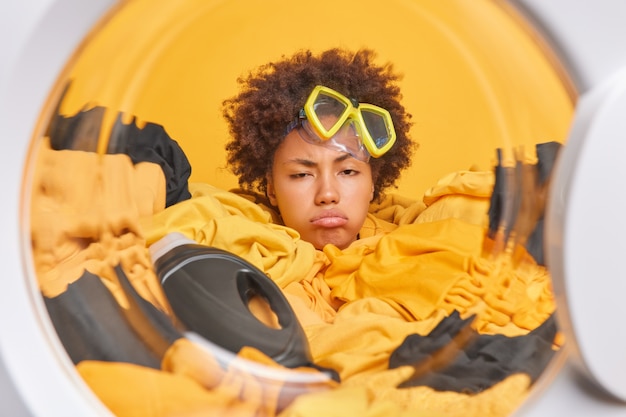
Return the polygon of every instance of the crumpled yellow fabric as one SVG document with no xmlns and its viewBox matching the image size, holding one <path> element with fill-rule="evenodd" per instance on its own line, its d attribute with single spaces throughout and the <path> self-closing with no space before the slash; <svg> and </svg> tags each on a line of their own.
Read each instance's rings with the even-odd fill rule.
<svg viewBox="0 0 626 417">
<path fill-rule="evenodd" d="M 234 193 L 222 190 L 207 184 L 195 183 L 190 185 L 191 199 L 180 202 L 155 215 L 144 224 L 147 246 L 171 232 L 177 231 L 199 243 L 229 251 L 242 257 L 263 271 L 281 286 L 309 275 L 314 275 L 318 269 L 322 267 L 325 259 L 310 243 L 300 239 L 298 233 L 294 230 L 272 222 L 272 215 L 253 202 Z"/>
<path fill-rule="evenodd" d="M 52 150 L 45 139 L 37 149 L 37 159 L 30 189 L 30 228 L 34 267 L 40 289 L 45 296 L 53 297 L 61 293 L 86 270 L 100 277 L 122 306 L 127 306 L 125 297 L 119 287 L 113 268 L 120 263 L 140 295 L 164 311 L 168 309 L 164 296 L 155 276 L 140 225 L 141 218 L 148 218 L 165 208 L 165 179 L 161 168 L 156 164 L 145 162 L 134 165 L 128 156 L 123 154 L 99 154 L 74 150 Z"/>
<path fill-rule="evenodd" d="M 378 369 L 404 336 L 415 332 L 424 334 L 446 314 L 456 309 L 463 315 L 477 314 L 474 327 L 482 333 L 498 333 L 512 336 L 524 334 L 544 321 L 555 308 L 547 271 L 527 257 L 522 268 L 503 259 L 488 259 L 483 256 L 485 226 L 478 217 L 462 219 L 452 215 L 460 211 L 458 199 L 451 203 L 447 196 L 476 193 L 472 198 L 487 200 L 494 174 L 479 171 L 448 176 L 448 183 L 442 180 L 430 194 L 430 206 L 417 204 L 408 199 L 390 198 L 373 207 L 372 213 L 388 213 L 381 219 L 371 213 L 371 224 L 382 232 L 361 239 L 343 251 L 331 245 L 318 252 L 301 240 L 295 231 L 273 223 L 275 216 L 268 208 L 257 205 L 253 200 L 201 184 L 192 185 L 193 198 L 154 216 L 148 241 L 154 241 L 171 231 L 178 231 L 199 242 L 228 250 L 249 260 L 266 272 L 283 288 L 307 333 L 316 363 L 338 370 L 343 378 Z M 418 221 L 437 202 L 437 212 L 447 216 L 435 221 Z M 463 186 L 465 180 L 471 181 L 471 186 Z M 404 222 L 399 226 L 388 220 Z M 412 217 L 413 223 L 405 222 Z"/>
<path fill-rule="evenodd" d="M 304 327 L 310 344 L 313 361 L 319 365 L 334 369 L 340 374 L 343 384 L 360 375 L 382 372 L 387 369 L 390 355 L 408 335 L 416 333 L 426 335 L 447 315 L 443 309 L 435 312 L 427 319 L 419 321 L 407 321 L 392 307 L 386 302 L 378 298 L 371 297 L 361 299 L 344 305 L 337 314 L 332 324 L 324 323 Z"/>
<path fill-rule="evenodd" d="M 426 206 L 431 206 L 438 200 L 447 196 L 464 196 L 476 198 L 490 199 L 495 180 L 494 172 L 488 171 L 480 171 L 464 170 L 450 173 L 438 180 L 436 184 L 425 192 L 423 197 L 423 201 Z M 448 212 L 445 217 L 452 217 Z"/>
<path fill-rule="evenodd" d="M 129 308 L 113 267 L 119 264 L 141 296 L 166 313 L 172 315 L 153 270 L 143 234 L 142 222 L 165 208 L 165 178 L 159 165 L 147 162 L 134 165 L 128 156 L 123 154 L 105 155 L 74 150 L 53 150 L 45 140 L 38 150 L 38 157 L 31 188 L 30 228 L 35 270 L 40 289 L 45 296 L 52 297 L 61 293 L 87 270 L 100 277 L 122 308 Z M 213 357 L 185 338 L 180 338 L 166 351 L 160 370 L 124 363 L 89 361 L 80 362 L 76 368 L 87 384 L 104 404 L 117 415 L 149 417 L 183 415 L 274 416 L 280 411 L 285 382 L 278 378 L 270 384 L 234 367 L 223 369 Z M 248 348 L 237 360 L 249 359 L 286 373 L 319 372 L 311 369 L 286 370 L 261 353 Z M 327 379 L 314 386 L 300 386 L 301 392 L 315 392 L 333 387 L 336 383 Z"/>
<path fill-rule="evenodd" d="M 554 309 L 550 278 L 546 268 L 538 265 L 529 257 L 524 258 L 524 265 L 513 265 L 505 256 L 491 261 L 482 256 L 484 228 L 453 218 L 433 222 L 405 225 L 382 237 L 374 247 L 351 247 L 342 251 L 328 245 L 324 251 L 331 263 L 324 272 L 324 280 L 331 290 L 330 296 L 345 302 L 352 302 L 363 298 L 374 297 L 385 301 L 391 306 L 406 320 L 417 321 L 427 319 L 438 309 L 477 314 L 475 325 L 479 331 L 504 333 L 513 336 L 533 329 L 545 320 Z"/>
<path fill-rule="evenodd" d="M 516 374 L 477 394 L 473 395 L 450 391 L 437 391 L 427 387 L 415 387 L 408 389 L 399 389 L 393 388 L 410 374 L 411 370 L 406 367 L 401 368 L 372 373 L 363 374 L 344 383 L 342 388 L 364 387 L 373 402 L 394 402 L 403 413 L 415 410 L 416 416 L 429 415 L 428 412 L 449 417 L 465 417 L 469 416 L 490 417 L 503 417 L 512 415 L 522 404 L 527 397 L 531 378 L 523 374 Z"/>
<path fill-rule="evenodd" d="M 483 226 L 487 225 L 488 219 L 487 214 L 495 179 L 493 172 L 489 171 L 457 171 L 449 174 L 440 179 L 435 185 L 426 191 L 423 197 L 423 202 L 427 207 L 414 222 L 420 223 L 429 222 L 449 218 L 457 218 L 475 224 Z"/>
<path fill-rule="evenodd" d="M 200 243 L 225 249 L 245 258 L 264 271 L 286 292 L 304 324 L 333 323 L 340 305 L 367 297 L 378 298 L 388 303 L 406 320 L 425 320 L 437 309 L 478 314 L 476 325 L 480 331 L 517 335 L 535 327 L 554 309 L 549 278 L 546 269 L 535 264 L 530 257 L 525 257 L 524 268 L 507 262 L 507 257 L 491 260 L 482 256 L 485 230 L 479 219 L 460 219 L 450 214 L 459 211 L 457 202 L 453 203 L 447 217 L 434 221 L 417 221 L 433 204 L 442 203 L 450 195 L 476 194 L 472 197 L 488 200 L 488 191 L 493 182 L 493 174 L 471 171 L 448 176 L 448 182 L 442 181 L 430 193 L 430 204 L 415 217 L 415 204 L 406 199 L 404 205 L 384 203 L 374 207 L 373 212 L 387 211 L 385 220 L 369 214 L 381 232 L 361 239 L 343 251 L 331 245 L 318 252 L 307 242 L 302 241 L 296 231 L 273 222 L 274 215 L 250 199 L 203 184 L 192 184 L 192 199 L 168 208 L 152 217 L 146 236 L 148 245 L 172 231 L 178 231 Z M 414 222 L 396 225 L 387 220 L 406 221 L 399 213 L 408 213 Z M 446 209 L 437 207 L 438 213 Z"/>
<path fill-rule="evenodd" d="M 387 370 L 388 355 L 411 333 L 427 334 L 451 310 L 477 315 L 474 325 L 480 332 L 520 335 L 537 326 L 555 309 L 548 274 L 528 256 L 492 258 L 483 256 L 485 240 L 484 212 L 494 174 L 468 171 L 449 175 L 427 192 L 423 201 L 392 195 L 373 205 L 357 242 L 342 251 L 330 245 L 320 252 L 299 238 L 298 233 L 277 223 L 278 215 L 251 195 L 223 191 L 205 184 L 190 184 L 193 198 L 164 209 L 164 178 L 157 166 L 147 163 L 134 166 L 126 155 L 104 155 L 75 151 L 54 151 L 42 146 L 33 182 L 31 206 L 31 231 L 36 272 L 43 293 L 52 296 L 60 293 L 86 269 L 102 278 L 123 307 L 126 303 L 111 269 L 119 262 L 142 297 L 170 314 L 148 257 L 147 246 L 174 230 L 198 242 L 231 251 L 263 270 L 282 288 L 297 313 L 310 342 L 313 359 L 317 364 L 338 370 L 343 382 L 328 393 L 306 393 L 281 412 L 279 386 L 269 386 L 222 370 L 186 339 L 181 339 L 169 348 L 160 371 L 120 363 L 84 362 L 76 366 L 81 376 L 108 407 L 121 416 L 269 415 L 312 416 L 334 408 L 353 415 L 480 416 L 508 415 L 528 394 L 528 379 L 515 375 L 477 396 L 435 392 L 424 387 L 401 390 L 393 388 L 407 369 Z M 239 354 L 271 367 L 279 367 L 259 352 L 247 349 Z"/>
<path fill-rule="evenodd" d="M 386 301 L 400 312 L 406 320 L 416 321 L 428 318 L 435 308 L 441 304 L 448 291 L 460 281 L 472 281 L 471 271 L 476 269 L 475 263 L 479 261 L 483 229 L 454 219 L 448 219 L 435 222 L 405 225 L 382 237 L 374 247 L 361 250 L 353 250 L 349 248 L 343 251 L 331 246 L 325 247 L 325 252 L 330 260 L 330 265 L 325 272 L 325 279 L 332 290 L 331 294 L 345 302 L 349 302 L 366 297 L 376 297 Z"/>
<path fill-rule="evenodd" d="M 429 408 L 429 404 L 417 405 L 408 409 L 401 404 L 390 400 L 382 400 L 364 387 L 348 386 L 327 392 L 299 397 L 285 412 L 281 413 L 279 417 L 301 417 L 318 416 L 341 417 L 345 416 L 376 417 L 451 417 L 451 415 L 438 411 Z"/>
<path fill-rule="evenodd" d="M 126 363 L 83 361 L 77 365 L 77 371 L 106 407 L 119 417 L 221 416 L 268 417 L 277 415 L 292 401 L 294 396 L 327 391 L 337 387 L 337 383 L 327 378 L 314 380 L 308 384 L 298 384 L 296 393 L 289 385 L 289 377 L 299 377 L 303 374 L 318 374 L 316 370 L 305 368 L 290 369 L 282 367 L 260 352 L 252 348 L 245 348 L 224 368 L 212 354 L 186 339 L 179 339 L 170 349 L 163 360 L 162 371 Z M 264 374 L 251 372 L 248 363 L 261 364 L 271 370 L 276 370 L 272 375 L 267 369 Z"/>
</svg>

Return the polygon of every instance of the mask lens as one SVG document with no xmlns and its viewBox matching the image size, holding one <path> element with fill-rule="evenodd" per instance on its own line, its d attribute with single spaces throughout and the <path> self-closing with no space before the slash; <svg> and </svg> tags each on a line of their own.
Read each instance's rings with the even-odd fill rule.
<svg viewBox="0 0 626 417">
<path fill-rule="evenodd" d="M 347 103 L 341 101 L 334 97 L 323 92 L 320 92 L 316 98 L 313 105 L 314 115 L 323 131 L 321 132 L 325 138 L 330 138 L 327 134 L 337 122 L 345 112 L 347 109 Z"/>
<path fill-rule="evenodd" d="M 379 113 L 370 110 L 362 109 L 361 112 L 365 126 L 373 141 L 373 142 L 377 149 L 382 149 L 386 145 L 387 145 L 391 137 L 386 119 Z"/>
<path fill-rule="evenodd" d="M 298 132 L 303 140 L 309 143 L 325 147 L 350 154 L 352 157 L 365 162 L 369 162 L 370 155 L 364 145 L 358 133 L 358 127 L 350 120 L 341 127 L 334 136 L 328 139 L 320 139 L 307 120 L 301 120 L 301 128 Z"/>
<path fill-rule="evenodd" d="M 363 160 L 369 159 L 369 155 L 365 147 L 359 134 L 359 129 L 357 124 L 350 120 L 349 119 L 331 139 L 335 146 L 357 158 Z"/>
</svg>

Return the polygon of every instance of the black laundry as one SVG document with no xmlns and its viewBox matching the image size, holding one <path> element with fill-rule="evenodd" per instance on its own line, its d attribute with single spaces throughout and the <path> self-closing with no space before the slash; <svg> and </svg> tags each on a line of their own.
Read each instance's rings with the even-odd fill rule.
<svg viewBox="0 0 626 417">
<path fill-rule="evenodd" d="M 513 167 L 506 167 L 502 165 L 503 160 L 502 149 L 497 149 L 497 156 L 498 162 L 494 169 L 495 181 L 488 212 L 489 224 L 489 235 L 493 238 L 500 229 L 504 232 L 504 239 L 507 240 L 514 229 L 518 239 L 523 239 L 523 244 L 529 253 L 539 265 L 545 265 L 545 259 L 543 246 L 545 201 L 540 198 L 534 198 L 540 194 L 544 194 L 560 149 L 562 145 L 556 141 L 536 144 L 537 163 L 533 165 L 524 164 L 520 161 Z"/>
<path fill-rule="evenodd" d="M 166 208 L 178 202 L 192 198 L 188 188 L 188 181 L 191 174 L 191 165 L 179 144 L 168 135 L 163 126 L 153 123 L 146 123 L 144 127 L 139 128 L 134 120 L 128 124 L 123 123 L 121 113 L 119 113 L 110 136 L 107 152 L 112 154 L 121 153 L 128 154 L 134 164 L 141 162 L 153 162 L 159 164 L 164 174 L 166 181 Z"/>
<path fill-rule="evenodd" d="M 94 107 L 82 111 L 73 116 L 66 117 L 57 113 L 53 118 L 48 127 L 47 136 L 49 136 L 51 148 L 57 150 L 76 150 L 88 152 L 95 152 L 97 151 L 103 116 L 107 109 L 103 107 Z"/>
<path fill-rule="evenodd" d="M 448 363 L 438 364 L 432 359 L 453 340 L 459 332 L 467 329 L 470 320 L 462 320 L 456 311 L 440 323 L 430 334 L 425 336 L 411 335 L 393 352 L 390 359 L 389 368 L 411 365 L 417 370 L 412 376 L 397 387 L 406 388 L 418 386 L 427 386 L 439 391 L 452 391 L 470 394 L 474 394 L 489 388 L 513 374 L 522 373 L 529 375 L 533 384 L 540 375 L 554 355 L 553 342 L 557 329 L 554 314 L 538 328 L 524 336 L 510 337 L 502 335 L 480 335 L 474 332 L 474 337 L 465 338 L 467 343 L 459 348 L 454 357 Z M 431 366 L 423 366 L 426 361 L 431 361 Z"/>
<path fill-rule="evenodd" d="M 98 276 L 85 271 L 79 279 L 68 286 L 65 292 L 55 297 L 43 297 L 52 322 L 61 341 L 72 361 L 76 364 L 84 360 L 94 360 L 131 363 L 148 367 L 159 369 L 164 349 L 182 336 L 165 315 L 138 295 L 119 266 L 116 270 L 122 286 L 131 303 L 130 313 L 123 310 Z"/>
<path fill-rule="evenodd" d="M 562 145 L 557 142 L 548 142 L 536 145 L 538 159 L 537 166 L 539 186 L 545 187 L 551 176 L 551 173 Z M 545 265 L 545 257 L 543 245 L 544 239 L 545 222 L 544 217 L 544 210 L 542 209 L 538 220 L 535 227 L 529 236 L 526 245 L 528 251 L 539 265 Z"/>
<path fill-rule="evenodd" d="M 192 197 L 188 189 L 188 181 L 191 174 L 191 166 L 185 153 L 176 141 L 169 136 L 163 126 L 153 123 L 146 123 L 141 129 L 137 126 L 135 117 L 129 125 L 122 122 L 122 112 L 119 112 L 109 138 L 106 152 L 110 154 L 127 154 L 135 165 L 140 162 L 152 162 L 158 164 L 163 171 L 166 182 L 166 207 Z M 91 152 L 97 152 L 102 125 L 102 120 L 107 110 L 105 107 L 98 106 L 81 111 L 72 116 L 65 116 L 57 113 L 51 121 L 47 131 L 52 149 L 59 150 L 77 150 Z"/>
<path fill-rule="evenodd" d="M 455 337 L 464 329 L 468 329 L 473 320 L 474 316 L 465 319 L 461 319 L 457 311 L 454 311 L 451 316 L 441 321 L 428 335 L 424 336 L 418 334 L 414 334 L 407 336 L 401 345 L 391 354 L 389 362 L 389 368 L 396 368 L 403 365 L 421 363 L 431 359 L 433 354 L 454 342 Z"/>
</svg>

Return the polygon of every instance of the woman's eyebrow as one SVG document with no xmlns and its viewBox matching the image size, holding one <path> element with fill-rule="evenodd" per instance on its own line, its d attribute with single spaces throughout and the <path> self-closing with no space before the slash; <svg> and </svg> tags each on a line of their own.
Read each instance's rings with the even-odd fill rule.
<svg viewBox="0 0 626 417">
<path fill-rule="evenodd" d="M 283 163 L 285 164 L 283 165 L 291 164 L 295 164 L 302 165 L 308 167 L 314 167 L 318 165 L 318 163 L 308 159 L 298 158 L 292 158 L 294 159 L 289 159 Z"/>
<path fill-rule="evenodd" d="M 334 162 L 336 163 L 345 161 L 347 159 L 353 157 L 348 153 L 342 153 L 342 155 L 336 158 L 335 158 Z"/>
<path fill-rule="evenodd" d="M 283 164 L 291 164 L 289 163 L 297 164 L 308 167 L 315 167 L 319 165 L 319 163 L 312 160 L 301 158 L 295 158 L 287 160 Z M 332 161 L 335 163 L 339 163 L 344 161 L 353 156 L 347 153 L 343 153 Z"/>
</svg>

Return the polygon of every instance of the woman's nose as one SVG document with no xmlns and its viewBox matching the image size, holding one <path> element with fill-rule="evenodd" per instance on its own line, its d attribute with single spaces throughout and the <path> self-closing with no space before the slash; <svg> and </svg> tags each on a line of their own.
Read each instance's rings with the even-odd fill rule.
<svg viewBox="0 0 626 417">
<path fill-rule="evenodd" d="M 336 179 L 329 177 L 323 176 L 318 179 L 318 184 L 315 201 L 316 204 L 321 205 L 335 204 L 339 202 L 340 198 L 340 194 L 338 185 Z"/>
</svg>

